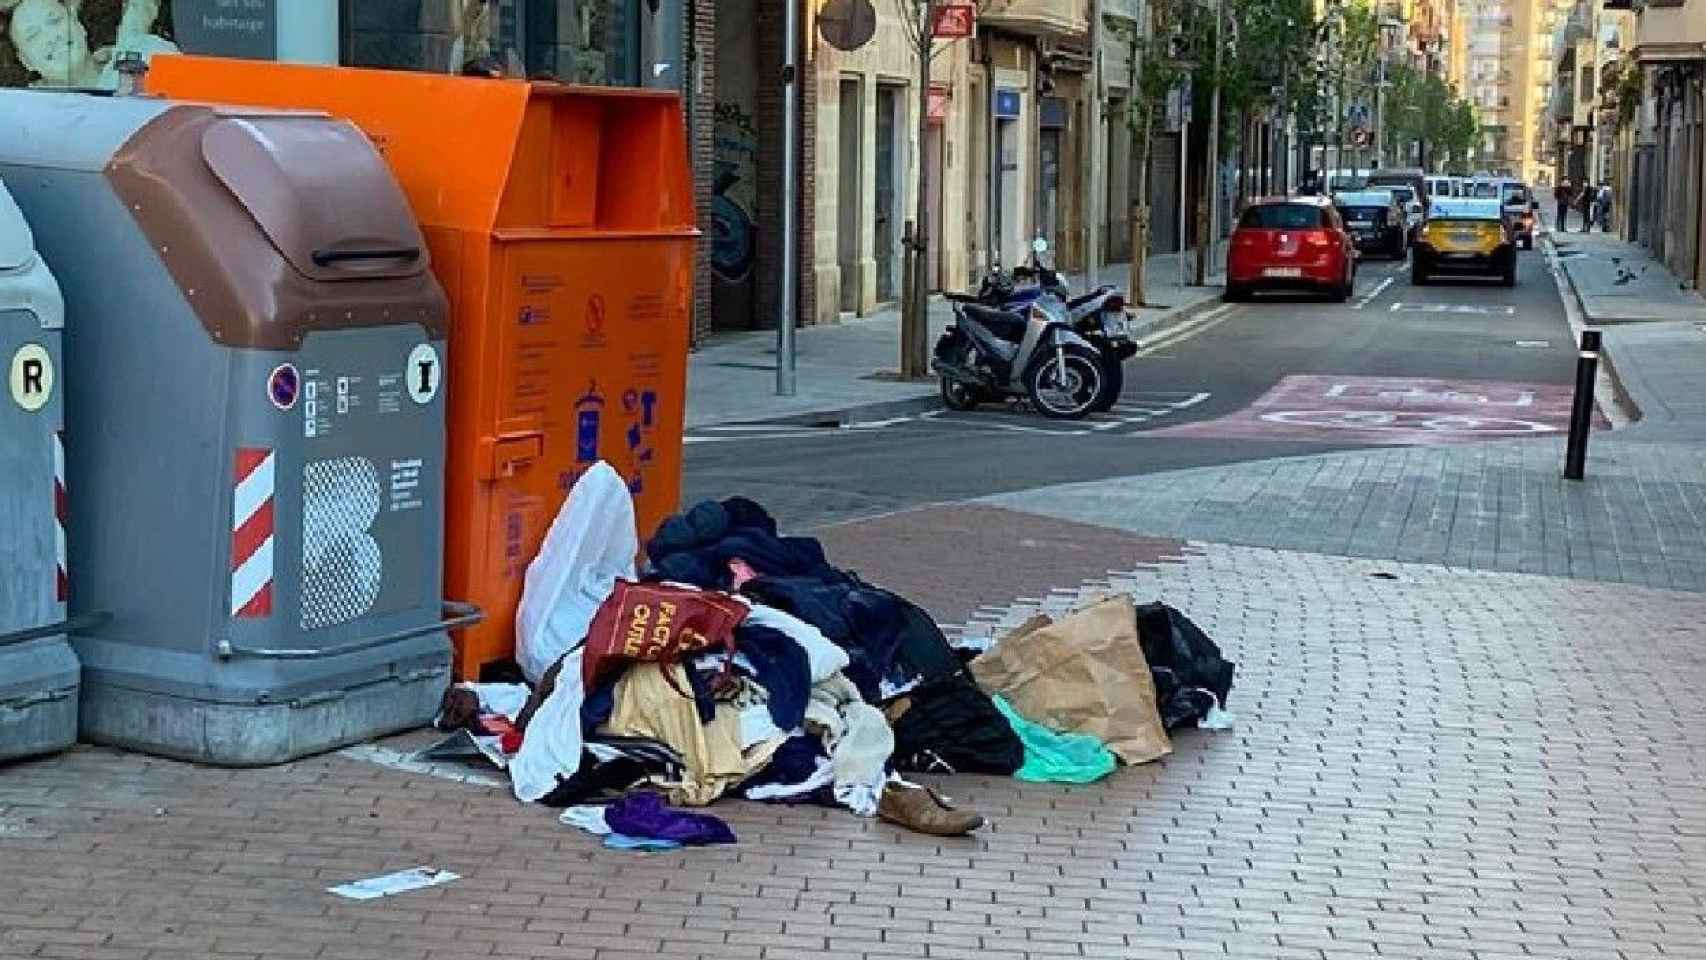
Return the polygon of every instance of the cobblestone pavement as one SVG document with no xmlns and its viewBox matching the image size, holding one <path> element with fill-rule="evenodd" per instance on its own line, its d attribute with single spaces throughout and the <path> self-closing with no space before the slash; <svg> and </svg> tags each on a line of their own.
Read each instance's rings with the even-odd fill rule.
<svg viewBox="0 0 1706 960">
<path fill-rule="evenodd" d="M 931 840 L 834 810 L 719 804 L 741 840 L 737 846 L 653 855 L 614 853 L 493 786 L 444 780 L 335 755 L 253 772 L 213 770 L 93 748 L 0 769 L 0 957 L 182 958 L 759 958 L 966 958 L 1116 957 L 1137 960 L 1413 958 L 1417 960 L 1629 960 L 1706 955 L 1706 909 L 1698 865 L 1706 855 L 1706 785 L 1701 771 L 1706 596 L 1631 586 L 1193 543 L 1177 557 L 977 616 L 968 630 L 986 632 L 1042 606 L 1062 609 L 1109 589 L 1171 600 L 1200 622 L 1241 665 L 1233 732 L 1181 734 L 1170 757 L 1087 787 L 1044 786 L 986 777 L 947 777 L 946 790 L 995 822 L 974 839 Z M 425 863 L 463 875 L 450 885 L 360 904 L 326 895 L 326 885 Z M 1111 552 L 1103 568 L 1135 564 Z"/>
<path fill-rule="evenodd" d="M 1200 539 L 1339 555 L 1435 563 L 1478 569 L 1541 573 L 1689 590 L 1706 590 L 1706 448 L 1699 444 L 1623 440 L 1601 433 L 1591 442 L 1586 481 L 1562 481 L 1563 441 L 1554 439 L 1406 448 L 1386 448 L 1266 460 L 1066 485 L 989 498 L 990 504 L 1074 520 L 1094 518 L 1097 523 L 1149 536 Z"/>
</svg>

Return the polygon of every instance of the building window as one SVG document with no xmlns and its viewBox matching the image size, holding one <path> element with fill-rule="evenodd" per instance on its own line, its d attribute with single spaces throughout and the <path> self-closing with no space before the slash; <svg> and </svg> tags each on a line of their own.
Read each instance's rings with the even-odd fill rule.
<svg viewBox="0 0 1706 960">
<path fill-rule="evenodd" d="M 455 73 L 472 63 L 489 62 L 510 75 L 548 76 L 570 82 L 606 85 L 639 85 L 639 0 L 342 0 L 343 58 L 345 65 Z"/>
</svg>

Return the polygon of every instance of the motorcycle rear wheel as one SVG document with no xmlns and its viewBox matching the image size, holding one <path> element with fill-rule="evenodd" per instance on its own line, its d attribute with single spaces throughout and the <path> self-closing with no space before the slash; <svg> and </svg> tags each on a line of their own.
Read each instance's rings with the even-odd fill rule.
<svg viewBox="0 0 1706 960">
<path fill-rule="evenodd" d="M 941 394 L 945 405 L 952 411 L 971 411 L 986 401 L 982 391 L 971 385 L 943 376 L 940 381 Z"/>
</svg>

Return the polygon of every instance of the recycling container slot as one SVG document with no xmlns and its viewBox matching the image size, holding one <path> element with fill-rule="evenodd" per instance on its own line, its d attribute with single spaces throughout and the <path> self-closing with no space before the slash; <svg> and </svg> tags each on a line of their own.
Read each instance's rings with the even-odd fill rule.
<svg viewBox="0 0 1706 960">
<path fill-rule="evenodd" d="M 377 260 L 402 260 L 412 262 L 420 258 L 422 251 L 418 248 L 405 248 L 340 250 L 314 250 L 311 256 L 314 263 L 319 266 L 330 266 L 338 263 Z"/>
</svg>

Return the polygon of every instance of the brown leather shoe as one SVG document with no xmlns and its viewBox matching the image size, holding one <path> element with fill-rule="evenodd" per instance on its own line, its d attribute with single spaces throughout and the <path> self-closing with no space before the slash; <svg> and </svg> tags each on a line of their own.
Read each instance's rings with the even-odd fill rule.
<svg viewBox="0 0 1706 960">
<path fill-rule="evenodd" d="M 885 789 L 878 808 L 878 816 L 890 822 L 924 834 L 939 836 L 958 836 L 966 834 L 984 825 L 986 820 L 979 814 L 954 809 L 930 788 L 903 785 L 891 781 Z"/>
</svg>

